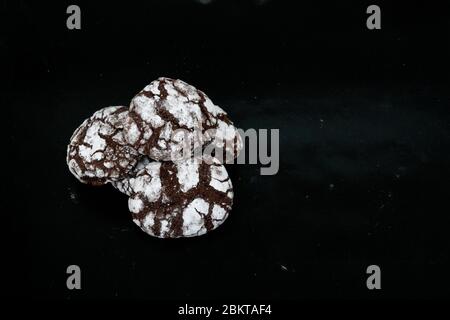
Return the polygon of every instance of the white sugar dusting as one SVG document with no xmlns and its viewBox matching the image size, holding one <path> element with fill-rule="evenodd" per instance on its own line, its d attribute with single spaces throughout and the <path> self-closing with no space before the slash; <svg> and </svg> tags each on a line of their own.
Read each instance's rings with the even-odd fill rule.
<svg viewBox="0 0 450 320">
<path fill-rule="evenodd" d="M 87 129 L 86 134 L 84 141 L 91 146 L 89 147 L 82 145 L 80 146 L 79 151 L 80 156 L 87 162 L 91 162 L 96 152 L 103 151 L 106 147 L 106 142 L 99 134 L 99 123 L 95 122 Z"/>
<path fill-rule="evenodd" d="M 96 176 L 100 178 L 103 178 L 105 175 L 104 171 L 99 168 L 96 168 Z"/>
<path fill-rule="evenodd" d="M 201 198 L 195 198 L 191 203 L 197 211 L 201 213 L 206 214 L 208 213 L 209 205 L 210 204 L 203 199 Z"/>
<path fill-rule="evenodd" d="M 144 205 L 143 201 L 141 199 L 137 198 L 129 198 L 128 203 L 129 208 L 130 212 L 134 213 L 138 213 L 143 209 Z"/>
<path fill-rule="evenodd" d="M 162 149 L 166 149 L 167 148 L 167 144 L 165 140 L 158 140 L 158 146 L 162 148 Z"/>
<path fill-rule="evenodd" d="M 196 198 L 184 209 L 183 214 L 183 235 L 187 237 L 192 236 L 203 234 L 206 232 L 206 228 L 204 228 L 204 218 L 198 213 L 207 213 L 209 205 L 206 201 L 200 198 Z"/>
<path fill-rule="evenodd" d="M 156 108 L 155 99 L 147 97 L 143 95 L 138 95 L 133 99 L 132 104 L 130 108 L 132 110 L 141 117 L 141 119 L 150 124 L 155 128 L 162 126 L 165 122 L 160 116 L 156 114 Z"/>
<path fill-rule="evenodd" d="M 161 222 L 160 231 L 160 235 L 164 235 L 165 233 L 169 232 L 170 228 L 169 230 L 169 222 L 166 220 L 162 220 Z"/>
<path fill-rule="evenodd" d="M 158 88 L 158 82 L 153 81 L 153 82 L 146 86 L 143 90 L 148 92 L 152 92 L 153 94 L 158 95 L 160 94 L 160 92 Z"/>
<path fill-rule="evenodd" d="M 148 212 L 144 219 L 142 223 L 142 227 L 146 228 L 148 231 L 154 224 L 154 213 L 152 212 Z"/>
<path fill-rule="evenodd" d="M 161 181 L 159 176 L 161 163 L 157 162 L 152 162 L 144 168 L 146 174 L 138 176 L 131 181 L 130 179 L 130 186 L 135 193 L 140 193 L 144 194 L 148 201 L 154 202 L 160 198 L 161 192 Z"/>
<path fill-rule="evenodd" d="M 216 133 L 216 139 L 223 141 L 224 140 L 232 140 L 235 138 L 236 132 L 236 128 L 232 125 L 230 125 L 225 122 L 219 119 L 218 123 L 218 127 Z"/>
<path fill-rule="evenodd" d="M 209 184 L 214 188 L 219 191 L 224 192 L 231 188 L 231 183 L 228 177 L 228 173 L 226 171 L 225 167 L 221 166 L 211 166 L 210 168 L 211 176 L 211 180 Z"/>
<path fill-rule="evenodd" d="M 106 162 L 105 161 L 104 166 L 109 169 L 113 167 L 113 163 L 111 162 Z"/>
<path fill-rule="evenodd" d="M 161 129 L 159 138 L 162 139 L 166 140 L 170 140 L 172 132 L 172 124 L 169 122 L 167 122 L 162 129 Z"/>
<path fill-rule="evenodd" d="M 189 101 L 194 101 L 198 102 L 200 99 L 200 97 L 195 87 L 192 86 L 181 80 L 175 80 L 174 82 L 174 86 L 178 88 L 181 91 L 186 93 Z"/>
<path fill-rule="evenodd" d="M 165 109 L 173 115 L 177 119 L 179 124 L 186 127 L 191 128 L 199 124 L 197 120 L 192 117 L 191 111 L 189 107 L 187 107 L 187 98 L 177 95 L 171 95 L 169 91 L 169 94 L 166 99 L 164 105 Z M 177 93 L 174 89 L 173 92 Z"/>
<path fill-rule="evenodd" d="M 129 143 L 134 144 L 137 142 L 141 133 L 137 125 L 133 120 L 132 122 L 128 123 L 126 127 L 126 138 Z"/>
<path fill-rule="evenodd" d="M 212 211 L 212 218 L 215 219 L 223 219 L 226 213 L 226 210 L 220 206 L 216 204 L 215 204 Z"/>
<path fill-rule="evenodd" d="M 220 114 L 224 114 L 225 113 L 223 109 L 222 109 L 218 106 L 213 104 L 211 100 L 210 99 L 206 97 L 206 99 L 204 103 L 205 106 L 208 111 L 209 112 L 215 117 Z"/>
<path fill-rule="evenodd" d="M 199 164 L 198 160 L 194 159 L 191 159 L 183 161 L 177 163 L 177 178 L 183 192 L 186 192 L 197 185 L 199 181 Z"/>
</svg>

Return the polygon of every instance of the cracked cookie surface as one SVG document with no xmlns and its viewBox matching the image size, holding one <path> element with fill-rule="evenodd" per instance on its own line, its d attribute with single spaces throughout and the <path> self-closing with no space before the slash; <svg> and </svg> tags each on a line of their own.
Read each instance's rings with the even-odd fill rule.
<svg viewBox="0 0 450 320">
<path fill-rule="evenodd" d="M 224 222 L 230 212 L 233 201 L 233 189 L 231 181 L 225 168 L 218 160 L 210 157 L 202 157 L 173 162 L 151 162 L 137 172 L 135 178 L 130 178 L 128 183 L 130 196 L 128 204 L 133 220 L 142 230 L 150 235 L 162 238 L 174 238 L 200 236 L 216 228 Z"/>
<path fill-rule="evenodd" d="M 215 140 L 216 136 L 215 132 L 209 129 L 218 129 L 220 124 L 223 129 L 224 124 L 233 126 L 225 111 L 218 106 L 213 104 L 206 94 L 192 86 L 182 81 L 162 77 L 152 82 L 133 98 L 130 105 L 129 116 L 124 129 L 125 137 L 128 143 L 142 154 L 159 161 L 163 161 L 184 159 L 191 156 L 194 148 L 206 145 Z M 182 154 L 183 148 L 187 145 L 191 147 L 187 153 Z"/>
<path fill-rule="evenodd" d="M 208 142 L 204 148 L 206 150 L 205 154 L 214 156 L 217 159 L 222 163 L 232 163 L 234 159 L 238 157 L 240 153 L 243 148 L 243 142 L 240 134 L 229 118 L 226 116 L 217 120 L 217 124 L 216 128 L 209 130 L 211 138 L 209 144 Z"/>
<path fill-rule="evenodd" d="M 81 182 L 93 185 L 102 185 L 108 182 L 115 181 L 123 178 L 135 165 L 138 159 L 138 155 L 137 151 L 126 143 L 123 133 L 123 127 L 125 122 L 128 117 L 128 108 L 121 106 L 110 106 L 97 111 L 91 117 L 87 119 L 76 129 L 71 138 L 67 150 L 67 163 L 70 171 Z"/>
<path fill-rule="evenodd" d="M 112 186 L 121 192 L 129 196 L 131 195 L 132 190 L 130 184 L 131 179 L 135 178 L 137 173 L 141 170 L 145 168 L 148 164 L 152 162 L 152 160 L 146 156 L 141 156 L 134 168 L 123 178 L 119 180 L 111 182 Z"/>
</svg>

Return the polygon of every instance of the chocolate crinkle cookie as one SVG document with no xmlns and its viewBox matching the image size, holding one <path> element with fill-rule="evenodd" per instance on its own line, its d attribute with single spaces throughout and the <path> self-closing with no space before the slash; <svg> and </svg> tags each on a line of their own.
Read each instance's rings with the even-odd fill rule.
<svg viewBox="0 0 450 320">
<path fill-rule="evenodd" d="M 102 185 L 108 182 L 123 179 L 135 165 L 138 159 L 138 153 L 134 148 L 126 143 L 123 133 L 123 127 L 128 115 L 128 108 L 120 106 L 111 106 L 100 110 L 94 113 L 91 117 L 87 119 L 76 129 L 71 138 L 67 150 L 67 163 L 70 171 L 81 182 L 93 185 Z"/>
<path fill-rule="evenodd" d="M 183 81 L 166 78 L 159 78 L 148 85 L 132 99 L 129 107 L 115 106 L 105 108 L 96 112 L 76 129 L 67 148 L 67 163 L 70 171 L 81 182 L 93 185 L 111 184 L 118 190 L 128 196 L 128 206 L 134 222 L 147 234 L 161 238 L 176 238 L 200 236 L 220 226 L 228 216 L 233 203 L 233 186 L 223 163 L 228 163 L 237 157 L 243 146 L 242 138 L 225 111 L 215 104 L 201 91 Z"/>
<path fill-rule="evenodd" d="M 223 139 L 230 137 L 224 135 L 224 126 L 233 126 L 235 134 L 237 132 L 228 117 L 225 111 L 218 106 L 213 104 L 206 94 L 185 82 L 168 78 L 159 78 L 148 85 L 132 99 L 129 111 L 129 117 L 124 129 L 126 141 L 142 154 L 159 161 L 179 160 L 191 157 L 195 148 L 201 148 L 206 145 L 213 144 L 220 144 Z M 235 140 L 234 134 L 232 140 Z"/>
<path fill-rule="evenodd" d="M 173 162 L 151 162 L 137 172 L 134 178 L 129 179 L 128 183 L 129 189 L 129 209 L 132 214 L 133 220 L 142 230 L 150 235 L 162 238 L 169 238 L 190 237 L 202 235 L 216 228 L 224 222 L 232 206 L 233 198 L 233 189 L 231 181 L 225 168 L 220 162 L 213 158 L 203 159 L 194 158 Z"/>
</svg>

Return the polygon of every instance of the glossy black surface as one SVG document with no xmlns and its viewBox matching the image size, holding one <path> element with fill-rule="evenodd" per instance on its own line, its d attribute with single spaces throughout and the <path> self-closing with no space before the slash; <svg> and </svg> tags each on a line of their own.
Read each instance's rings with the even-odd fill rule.
<svg viewBox="0 0 450 320">
<path fill-rule="evenodd" d="M 8 226 L 16 239 L 9 245 L 11 294 L 37 298 L 149 298 L 156 299 L 239 298 L 248 299 L 448 297 L 450 151 L 449 92 L 449 19 L 443 8 L 409 3 L 382 3 L 382 30 L 370 31 L 365 27 L 367 1 L 356 5 L 312 2 L 300 5 L 271 1 L 214 1 L 206 6 L 192 1 L 147 1 L 139 4 L 99 2 L 79 2 L 82 12 L 82 30 L 67 31 L 65 9 L 70 3 L 47 5 L 19 2 L 4 6 L 8 32 L 1 42 L 6 58 L 2 96 L 6 97 L 8 142 L 14 155 L 7 176 L 16 188 L 6 202 L 14 206 L 8 214 Z M 150 238 L 133 225 L 127 207 L 127 197 L 109 187 L 93 188 L 79 184 L 66 168 L 65 149 L 73 130 L 95 110 L 109 105 L 128 104 L 133 95 L 159 75 L 182 79 L 205 91 L 215 103 L 223 107 L 240 128 L 280 128 L 280 169 L 276 176 L 260 176 L 259 165 L 228 165 L 235 190 L 235 203 L 228 221 L 216 231 L 201 238 L 169 241 Z M 82 291 L 66 290 L 66 266 L 77 263 L 82 268 Z M 382 291 L 366 290 L 366 268 L 373 263 L 382 269 Z"/>
</svg>

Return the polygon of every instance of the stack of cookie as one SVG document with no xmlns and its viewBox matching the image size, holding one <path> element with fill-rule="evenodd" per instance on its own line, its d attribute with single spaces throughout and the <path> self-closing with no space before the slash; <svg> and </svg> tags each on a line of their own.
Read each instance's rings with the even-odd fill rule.
<svg viewBox="0 0 450 320">
<path fill-rule="evenodd" d="M 231 181 L 223 164 L 237 157 L 242 147 L 241 137 L 224 110 L 212 103 L 205 93 L 182 81 L 165 78 L 159 78 L 148 85 L 131 100 L 130 107 L 114 106 L 101 109 L 85 120 L 72 136 L 67 151 L 67 162 L 69 169 L 76 178 L 83 183 L 99 186 L 109 183 L 129 197 L 128 204 L 134 222 L 147 234 L 162 238 L 192 237 L 201 235 L 218 227 L 227 218 L 233 204 L 233 189 Z"/>
</svg>

